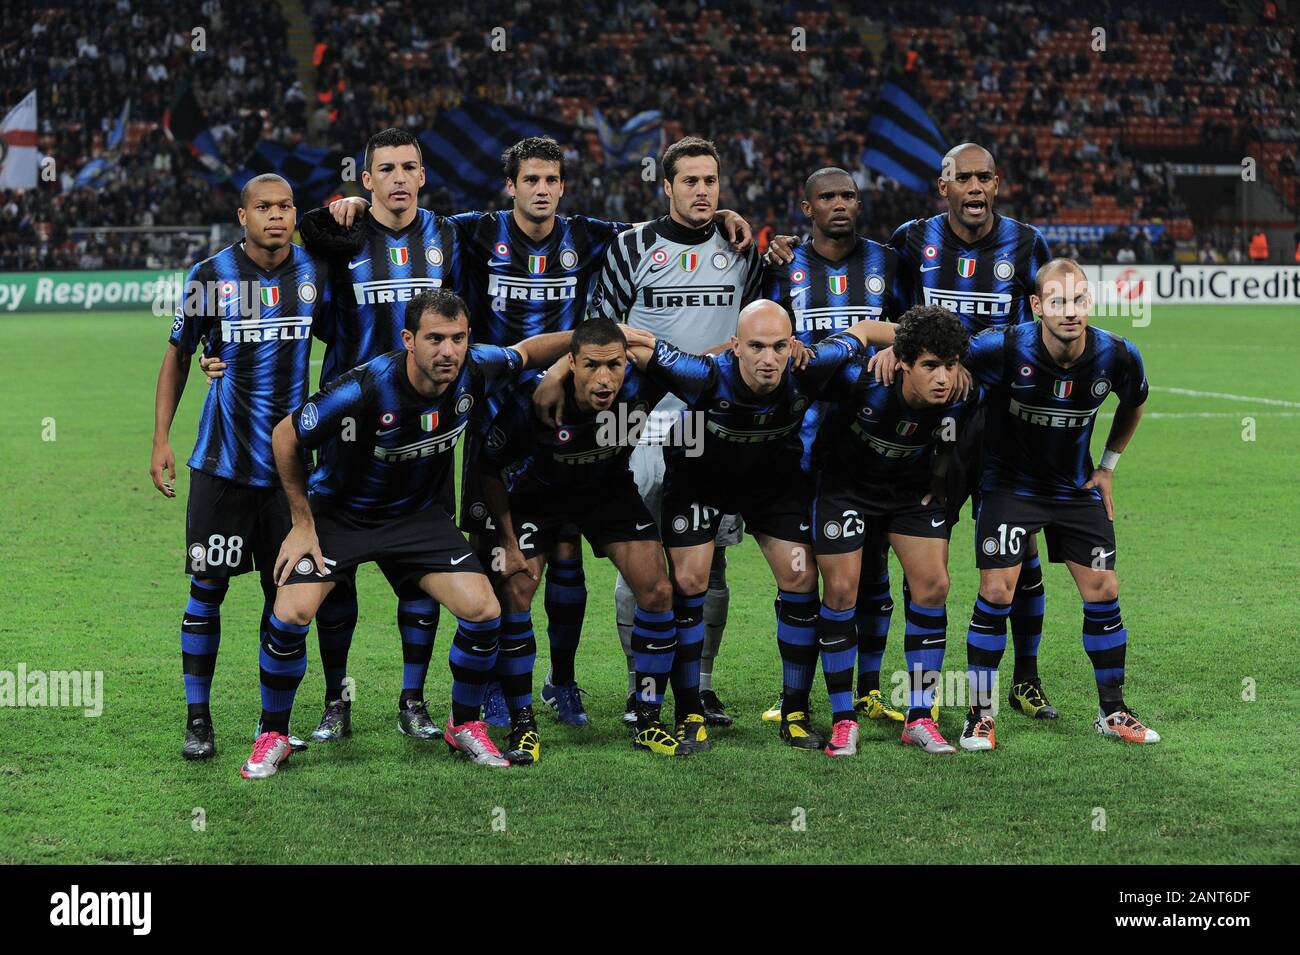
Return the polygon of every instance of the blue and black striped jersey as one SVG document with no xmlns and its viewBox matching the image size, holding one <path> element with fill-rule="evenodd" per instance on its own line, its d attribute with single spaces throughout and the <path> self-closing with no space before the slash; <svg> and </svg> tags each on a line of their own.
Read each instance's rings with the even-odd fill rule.
<svg viewBox="0 0 1300 955">
<path fill-rule="evenodd" d="M 810 239 L 795 248 L 793 260 L 789 264 L 767 267 L 764 279 L 765 297 L 783 305 L 791 316 L 795 336 L 806 346 L 814 345 L 823 339 L 862 320 L 898 320 L 909 305 L 900 273 L 898 254 L 889 246 L 859 236 L 852 252 L 840 261 L 827 260 L 816 251 Z M 820 403 L 815 403 L 805 416 L 801 432 L 803 451 L 801 463 L 805 471 L 810 471 L 812 450 L 826 408 Z"/>
<path fill-rule="evenodd" d="M 1108 395 L 1113 391 L 1122 405 L 1137 406 L 1145 402 L 1149 389 L 1138 349 L 1128 340 L 1100 328 L 1087 327 L 1085 350 L 1080 360 L 1066 369 L 1057 365 L 1047 352 L 1038 322 L 1002 329 L 990 330 L 973 338 L 965 362 L 973 377 L 989 390 L 981 489 L 1062 500 L 1101 499 L 1097 489 L 1082 490 L 1093 469 L 1090 446 L 1096 415 Z"/>
<path fill-rule="evenodd" d="M 897 320 L 909 305 L 900 275 L 898 255 L 891 247 L 859 237 L 852 252 L 840 261 L 831 261 L 818 254 L 811 241 L 805 241 L 793 250 L 794 259 L 786 265 L 766 267 L 764 278 L 764 296 L 783 305 L 791 316 L 795 336 L 807 347 L 862 320 L 875 319 Z"/>
<path fill-rule="evenodd" d="M 312 335 L 328 341 L 332 333 L 330 273 L 327 265 L 296 244 L 280 268 L 266 273 L 251 261 L 240 242 L 191 267 L 171 330 L 169 343 L 190 355 L 206 340 L 205 354 L 227 363 L 223 377 L 210 382 L 201 414 L 196 445 L 188 463 L 190 468 L 241 484 L 270 487 L 280 485 L 270 442 L 274 426 L 305 399 L 307 388 Z"/>
<path fill-rule="evenodd" d="M 903 397 L 904 376 L 898 375 L 891 386 L 879 383 L 868 369 L 865 354 L 842 367 L 822 392 L 831 408 L 819 435 L 817 457 L 823 467 L 869 488 L 874 496 L 887 499 L 919 499 L 931 491 L 931 470 L 935 454 L 946 441 L 955 444 L 960 429 L 966 425 L 973 410 L 984 397 L 978 387 L 963 401 L 952 401 L 944 405 L 912 408 Z"/>
<path fill-rule="evenodd" d="M 399 231 L 388 229 L 367 212 L 363 224 L 364 244 L 359 252 L 333 264 L 337 308 L 336 335 L 325 353 L 320 380 L 322 387 L 347 371 L 402 346 L 401 333 L 404 326 L 406 303 L 421 291 L 445 286 L 463 295 L 461 253 L 456 230 L 449 220 L 421 208 L 410 225 Z M 321 214 L 318 209 L 308 215 Z"/>
<path fill-rule="evenodd" d="M 757 395 L 744 383 L 735 353 L 729 350 L 717 355 L 699 355 L 681 352 L 670 343 L 659 340 L 645 374 L 679 397 L 687 405 L 664 448 L 666 466 L 690 484 L 750 490 L 789 480 L 791 470 L 798 470 L 802 450 L 799 433 L 804 417 L 826 383 L 845 363 L 862 352 L 862 345 L 854 336 L 838 335 L 819 343 L 803 370 L 785 372 L 778 388 L 766 395 Z M 702 434 L 694 424 L 701 421 Z"/>
<path fill-rule="evenodd" d="M 603 265 L 610 241 L 628 224 L 577 216 L 556 216 L 552 231 L 540 241 L 532 241 L 518 226 L 510 210 L 484 213 L 467 211 L 449 218 L 459 232 L 464 273 L 463 291 L 470 308 L 472 341 L 508 347 L 536 334 L 571 330 L 585 315 L 591 282 Z"/>
<path fill-rule="evenodd" d="M 421 397 L 409 380 L 405 348 L 382 355 L 332 381 L 294 412 L 293 421 L 301 445 L 319 450 L 318 465 L 309 478 L 309 494 L 322 506 L 343 508 L 362 520 L 384 521 L 414 513 L 444 500 L 443 490 L 453 468 L 456 444 L 477 407 L 516 379 L 523 358 L 515 349 L 470 345 L 459 376 L 436 398 Z"/>
<path fill-rule="evenodd" d="M 902 283 L 911 304 L 936 304 L 955 313 L 972 336 L 991 326 L 1014 325 L 1035 320 L 1028 302 L 1037 270 L 1051 258 L 1046 241 L 1037 228 L 995 213 L 991 232 L 969 247 L 950 228 L 947 212 L 927 219 L 914 219 L 898 227 L 889 243 L 899 254 Z"/>
<path fill-rule="evenodd" d="M 628 364 L 622 385 L 609 410 L 598 412 L 580 410 L 575 403 L 572 378 L 566 379 L 562 425 L 551 428 L 537 421 L 532 406 L 533 394 L 542 377 L 526 378 L 508 392 L 486 430 L 481 466 L 491 473 L 501 473 L 510 494 L 596 492 L 619 474 L 631 475 L 628 462 L 650 412 L 667 391 Z"/>
</svg>

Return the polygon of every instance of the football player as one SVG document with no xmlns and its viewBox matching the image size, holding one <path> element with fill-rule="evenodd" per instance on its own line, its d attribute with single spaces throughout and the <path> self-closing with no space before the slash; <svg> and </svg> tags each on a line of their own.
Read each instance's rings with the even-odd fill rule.
<svg viewBox="0 0 1300 955">
<path fill-rule="evenodd" d="M 960 742 L 967 750 L 993 750 L 996 744 L 992 710 L 998 665 L 1006 643 L 1006 628 L 1030 535 L 1043 530 L 1051 560 L 1065 562 L 1083 599 L 1083 646 L 1093 666 L 1100 701 L 1094 728 L 1104 736 L 1142 745 L 1160 742 L 1159 734 L 1144 725 L 1126 705 L 1123 695 L 1127 633 L 1119 608 L 1112 487 L 1115 468 L 1138 426 L 1149 389 L 1141 358 L 1133 343 L 1088 323 L 1092 296 L 1082 269 L 1073 260 L 1057 258 L 1038 268 L 1029 304 L 1038 321 L 992 329 L 974 337 L 965 362 L 974 378 L 989 390 L 985 451 L 976 524 L 976 560 L 980 573 L 980 589 L 967 637 L 971 705 Z M 1089 447 L 1098 410 L 1112 392 L 1120 401 L 1099 463 L 1092 462 Z"/>
</svg>

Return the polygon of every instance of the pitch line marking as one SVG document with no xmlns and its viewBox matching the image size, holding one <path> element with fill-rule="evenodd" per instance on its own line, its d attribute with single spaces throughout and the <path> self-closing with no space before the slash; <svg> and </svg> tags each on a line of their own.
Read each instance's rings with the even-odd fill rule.
<svg viewBox="0 0 1300 955">
<path fill-rule="evenodd" d="M 1300 402 L 1286 400 L 1255 397 L 1227 393 L 1211 392 L 1172 387 L 1158 386 L 1151 386 L 1149 390 L 1159 392 L 1186 396 L 1215 398 L 1226 400 L 1294 408 L 1300 408 Z"/>
</svg>

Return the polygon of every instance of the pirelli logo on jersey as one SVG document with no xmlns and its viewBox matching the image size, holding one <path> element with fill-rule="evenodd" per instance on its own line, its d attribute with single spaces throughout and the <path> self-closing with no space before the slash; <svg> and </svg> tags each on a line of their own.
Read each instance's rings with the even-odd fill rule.
<svg viewBox="0 0 1300 955">
<path fill-rule="evenodd" d="M 600 447 L 580 451 L 563 453 L 558 450 L 552 450 L 552 457 L 557 463 L 572 466 L 588 465 L 616 457 L 627 450 L 627 446 L 621 445 L 615 445 L 608 447 Z"/>
<path fill-rule="evenodd" d="M 466 422 L 463 422 L 449 432 L 424 439 L 413 443 L 392 448 L 378 446 L 374 447 L 374 457 L 387 463 L 396 463 L 425 458 L 453 451 L 459 437 L 466 427 Z"/>
<path fill-rule="evenodd" d="M 904 460 L 918 458 L 925 450 L 927 445 L 906 445 L 885 440 L 864 429 L 859 422 L 855 420 L 850 429 L 859 439 L 865 441 L 872 450 L 886 458 L 897 460 Z"/>
<path fill-rule="evenodd" d="M 737 300 L 736 285 L 721 285 L 677 286 L 647 286 L 641 290 L 644 307 L 655 309 L 674 309 L 704 307 L 730 308 L 734 306 Z"/>
<path fill-rule="evenodd" d="M 492 274 L 489 278 L 488 295 L 492 298 L 500 298 L 517 301 L 559 301 L 576 299 L 577 277 L 545 278 L 533 278 Z"/>
<path fill-rule="evenodd" d="M 1011 313 L 1012 294 L 1003 292 L 992 293 L 928 288 L 924 289 L 924 304 L 939 306 L 960 315 L 973 315 L 991 319 L 1008 317 Z"/>
<path fill-rule="evenodd" d="M 271 319 L 227 319 L 221 321 L 221 337 L 224 342 L 233 343 L 249 343 L 292 340 L 305 340 L 311 337 L 312 316 L 290 316 Z"/>
<path fill-rule="evenodd" d="M 1030 424 L 1047 427 L 1068 429 L 1075 428 L 1086 428 L 1091 422 L 1098 409 L 1063 409 L 1029 405 L 1012 398 L 1009 403 L 1009 412 L 1014 416 Z"/>
<path fill-rule="evenodd" d="M 880 306 L 835 306 L 800 308 L 794 308 L 796 333 L 820 331 L 838 331 L 847 329 L 858 322 L 865 320 L 879 320 L 884 312 Z"/>
<path fill-rule="evenodd" d="M 353 282 L 353 288 L 357 305 L 391 304 L 410 301 L 415 295 L 422 291 L 441 287 L 442 283 L 440 278 L 423 277 L 419 278 L 387 279 L 364 282 Z"/>
<path fill-rule="evenodd" d="M 740 430 L 725 427 L 714 420 L 706 420 L 705 427 L 706 431 L 725 441 L 737 443 L 762 443 L 782 439 L 796 429 L 802 423 L 802 419 L 796 419 L 776 428 L 764 430 Z"/>
</svg>

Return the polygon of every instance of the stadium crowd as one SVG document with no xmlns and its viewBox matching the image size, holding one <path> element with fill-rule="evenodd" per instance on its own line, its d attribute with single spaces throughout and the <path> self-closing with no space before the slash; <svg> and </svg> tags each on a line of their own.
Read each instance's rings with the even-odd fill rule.
<svg viewBox="0 0 1300 955">
<path fill-rule="evenodd" d="M 1219 4 L 1194 0 L 1172 20 L 1147 3 L 1092 18 L 1112 23 L 1103 66 L 1090 48 L 1091 31 L 1067 3 L 997 3 L 976 16 L 914 0 L 892 4 L 879 55 L 862 38 L 866 21 L 846 18 L 824 2 L 796 2 L 780 15 L 747 0 L 534 1 L 487 13 L 470 0 L 448 0 L 431 21 L 409 4 L 363 0 L 341 7 L 322 0 L 306 5 L 315 39 L 316 98 L 309 102 L 288 51 L 287 20 L 276 3 L 117 1 L 31 9 L 29 33 L 0 38 L 0 73 L 8 90 L 40 89 L 40 149 L 57 159 L 58 178 L 25 195 L 0 194 L 0 269 L 144 265 L 169 257 L 167 241 L 74 232 L 71 226 L 181 226 L 228 221 L 233 191 L 198 178 L 183 143 L 166 136 L 157 121 L 186 83 L 194 90 L 225 164 L 235 168 L 259 139 L 322 144 L 351 155 L 372 131 L 391 125 L 426 129 L 438 111 L 475 96 L 580 126 L 571 144 L 566 209 L 634 222 L 663 212 L 658 183 L 642 181 L 639 169 L 609 170 L 590 124 L 595 109 L 616 125 L 642 110 L 663 110 L 667 135 L 704 134 L 716 141 L 723 157 L 727 200 L 767 235 L 806 228 L 797 202 L 807 172 L 828 164 L 853 169 L 864 200 L 863 224 L 872 238 L 887 239 L 896 223 L 937 210 L 936 199 L 907 191 L 860 165 L 871 104 L 885 76 L 903 76 L 954 142 L 972 140 L 992 145 L 1004 179 L 998 210 L 1032 223 L 1163 223 L 1164 235 L 1152 244 L 1140 230 L 1119 230 L 1068 251 L 1093 260 L 1173 261 L 1176 241 L 1225 259 L 1244 247 L 1229 230 L 1206 223 L 1198 235 L 1183 201 L 1158 162 L 1161 146 L 1192 148 L 1236 162 L 1245 143 L 1295 127 L 1296 31 L 1265 20 L 1251 27 L 1227 23 Z M 121 163 L 93 190 L 71 188 L 77 170 L 101 150 L 128 97 L 132 121 Z M 1266 151 L 1263 173 L 1294 206 L 1294 156 L 1278 141 Z M 492 42 L 494 26 L 505 27 L 509 70 Z M 422 201 L 450 213 L 448 197 L 430 188 Z M 186 24 L 204 25 L 205 50 L 197 51 Z M 792 35 L 792 22 L 806 30 L 803 47 Z"/>
</svg>

